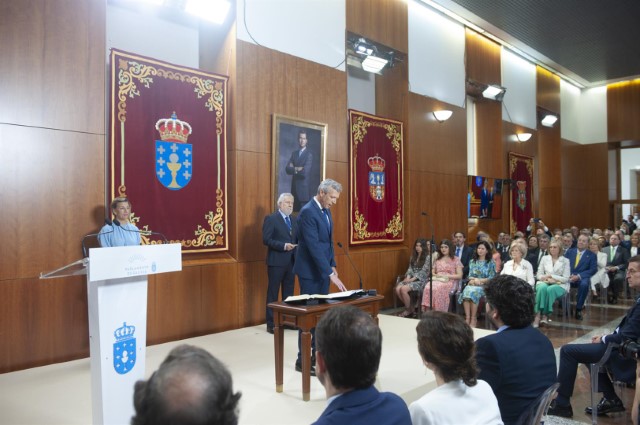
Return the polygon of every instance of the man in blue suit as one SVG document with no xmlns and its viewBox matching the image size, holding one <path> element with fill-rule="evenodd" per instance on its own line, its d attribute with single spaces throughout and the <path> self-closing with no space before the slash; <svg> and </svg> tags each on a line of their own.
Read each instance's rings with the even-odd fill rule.
<svg viewBox="0 0 640 425">
<path fill-rule="evenodd" d="M 291 192 L 294 196 L 294 211 L 300 211 L 301 207 L 305 205 L 310 199 L 310 193 L 309 182 L 311 174 L 313 161 L 311 152 L 307 147 L 308 140 L 306 130 L 303 129 L 299 131 L 298 137 L 299 149 L 293 152 L 285 168 L 285 172 L 292 177 Z"/>
<path fill-rule="evenodd" d="M 333 424 L 364 425 L 411 425 L 411 419 L 407 406 L 403 400 L 395 394 L 387 392 L 379 392 L 374 386 L 381 356 L 382 335 L 379 328 L 370 315 L 353 306 L 339 306 L 329 310 L 319 321 L 316 330 L 317 346 L 316 371 L 318 379 L 325 388 L 328 406 L 315 423 L 319 425 Z"/>
<path fill-rule="evenodd" d="M 571 248 L 565 253 L 565 257 L 570 261 L 570 276 L 569 280 L 571 287 L 578 287 L 578 292 L 575 316 L 577 320 L 583 320 L 582 310 L 588 294 L 590 286 L 590 279 L 597 271 L 597 258 L 594 253 L 587 249 L 589 237 L 584 234 L 580 234 L 577 240 L 576 248 Z"/>
<path fill-rule="evenodd" d="M 491 387 L 497 399 L 504 425 L 516 424 L 521 414 L 525 413 L 545 390 L 556 382 L 556 360 L 553 346 L 546 336 L 533 327 L 535 296 L 532 287 L 523 280 L 511 275 L 498 275 L 485 284 L 486 310 L 493 323 L 498 329 L 496 333 L 476 340 L 476 358 L 480 371 L 478 378 L 487 382 Z"/>
<path fill-rule="evenodd" d="M 597 363 L 603 356 L 609 343 L 621 344 L 630 340 L 636 342 L 640 336 L 640 299 L 639 297 L 612 334 L 592 337 L 591 343 L 583 344 L 568 344 L 562 347 L 560 353 L 560 365 L 558 373 L 558 381 L 561 385 L 558 389 L 558 395 L 547 414 L 564 417 L 573 417 L 573 412 L 570 402 L 574 387 L 578 365 L 579 363 L 586 364 Z M 598 376 L 598 392 L 603 392 L 603 397 L 597 406 L 597 415 L 625 411 L 621 400 L 616 394 L 608 374 L 603 370 Z M 606 364 L 607 368 L 611 371 L 616 380 L 627 382 L 633 381 L 636 364 L 636 360 L 623 357 L 617 348 L 614 348 Z M 635 288 L 640 288 L 640 256 L 634 256 L 629 261 L 626 274 L 630 287 Z M 592 415 L 592 407 L 587 407 L 585 413 Z"/>
<path fill-rule="evenodd" d="M 298 245 L 294 267 L 294 273 L 298 276 L 301 294 L 328 294 L 330 281 L 341 291 L 346 291 L 346 288 L 338 276 L 334 255 L 333 238 L 333 223 L 330 208 L 337 202 L 343 187 L 337 182 L 331 179 L 326 179 L 320 183 L 316 195 L 302 208 L 298 217 Z M 301 362 L 301 354 L 299 350 L 295 367 L 297 371 L 302 371 Z M 315 357 L 315 339 L 312 335 L 312 365 Z M 310 373 L 315 374 L 313 366 Z M 300 346 L 300 332 L 299 334 L 299 348 Z"/>
<path fill-rule="evenodd" d="M 277 200 L 278 211 L 265 217 L 262 228 L 263 242 L 268 248 L 266 261 L 268 268 L 268 283 L 266 304 L 277 301 L 280 288 L 283 300 L 294 293 L 294 277 L 293 268 L 295 251 L 297 239 L 297 224 L 294 216 L 292 217 L 294 198 L 291 193 L 282 193 Z M 273 333 L 274 325 L 272 308 L 266 307 L 266 314 L 267 332 Z"/>
</svg>

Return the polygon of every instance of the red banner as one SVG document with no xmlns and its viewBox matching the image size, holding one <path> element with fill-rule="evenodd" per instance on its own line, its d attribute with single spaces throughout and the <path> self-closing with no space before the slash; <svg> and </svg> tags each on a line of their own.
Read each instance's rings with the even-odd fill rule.
<svg viewBox="0 0 640 425">
<path fill-rule="evenodd" d="M 350 244 L 356 244 L 398 242 L 403 241 L 403 128 L 403 123 L 350 110 L 350 146 L 351 152 L 350 175 L 351 187 L 350 210 Z"/>
<path fill-rule="evenodd" d="M 526 232 L 526 229 L 532 216 L 533 186 L 533 169 L 534 165 L 532 157 L 517 154 L 509 152 L 508 156 L 509 170 L 509 178 L 511 179 L 510 192 L 510 226 L 512 235 L 517 231 Z"/>
<path fill-rule="evenodd" d="M 226 131 L 227 77 L 204 72 L 112 49 L 111 53 L 110 166 L 110 183 L 111 197 L 128 196 L 132 205 L 132 221 L 139 229 L 163 233 L 171 242 L 181 243 L 185 253 L 217 251 L 226 251 L 228 247 Z M 155 243 L 144 235 L 142 243 Z"/>
</svg>

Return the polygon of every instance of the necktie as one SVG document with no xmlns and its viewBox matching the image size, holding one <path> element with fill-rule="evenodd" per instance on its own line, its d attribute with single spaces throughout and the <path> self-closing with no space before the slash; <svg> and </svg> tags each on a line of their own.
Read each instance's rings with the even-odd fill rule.
<svg viewBox="0 0 640 425">
<path fill-rule="evenodd" d="M 331 225 L 327 209 L 325 208 L 323 208 L 322 211 L 324 214 L 327 221 L 327 223 L 330 231 Z"/>
<path fill-rule="evenodd" d="M 582 253 L 583 252 L 578 251 L 577 253 L 575 262 L 574 267 L 578 267 L 577 266 L 580 260 Z"/>
<path fill-rule="evenodd" d="M 457 247 L 456 252 L 456 256 L 459 257 L 461 256 L 461 248 L 459 247 Z"/>
<path fill-rule="evenodd" d="M 288 227 L 290 232 L 291 232 L 292 228 L 292 226 L 291 221 L 289 216 L 286 216 L 285 219 L 285 221 Z"/>
<path fill-rule="evenodd" d="M 615 254 L 616 247 L 611 247 L 610 254 L 610 262 L 612 262 L 614 258 Z"/>
</svg>

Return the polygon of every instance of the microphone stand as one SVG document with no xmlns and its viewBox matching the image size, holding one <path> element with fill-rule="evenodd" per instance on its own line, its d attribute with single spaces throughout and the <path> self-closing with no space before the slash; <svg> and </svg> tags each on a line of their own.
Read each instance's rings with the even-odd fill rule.
<svg viewBox="0 0 640 425">
<path fill-rule="evenodd" d="M 435 245 L 433 224 L 431 218 L 427 213 L 423 211 L 420 215 L 425 216 L 429 219 L 429 223 L 431 231 L 431 237 L 429 243 L 429 254 L 428 258 L 429 264 L 429 274 L 428 278 L 429 288 L 429 300 L 430 310 L 433 310 L 433 265 L 432 258 Z"/>
<path fill-rule="evenodd" d="M 346 250 L 341 242 L 337 242 L 337 245 L 342 249 L 346 256 L 349 260 L 352 266 L 352 267 L 356 272 L 359 278 L 359 285 L 360 291 L 363 291 L 363 287 L 362 278 L 360 273 L 353 262 L 349 254 Z"/>
</svg>

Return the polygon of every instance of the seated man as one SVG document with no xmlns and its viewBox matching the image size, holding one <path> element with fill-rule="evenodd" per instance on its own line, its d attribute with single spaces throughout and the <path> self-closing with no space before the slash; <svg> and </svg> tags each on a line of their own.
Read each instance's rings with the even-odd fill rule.
<svg viewBox="0 0 640 425">
<path fill-rule="evenodd" d="M 316 375 L 325 389 L 329 405 L 314 424 L 334 424 L 357 425 L 412 424 L 407 404 L 398 396 L 387 392 L 380 393 L 373 385 L 375 381 L 381 357 L 382 335 L 378 326 L 368 314 L 354 306 L 341 306 L 330 309 L 321 319 L 316 326 Z"/>
<path fill-rule="evenodd" d="M 570 418 L 574 415 L 570 401 L 573 392 L 578 364 L 589 364 L 598 362 L 603 356 L 609 343 L 615 343 L 619 344 L 630 339 L 636 342 L 640 334 L 640 297 L 629 310 L 614 332 L 608 335 L 593 337 L 591 344 L 569 344 L 562 347 L 560 353 L 560 365 L 558 373 L 558 380 L 560 384 L 557 397 L 549 409 L 548 414 Z M 601 372 L 598 377 L 598 392 L 603 392 L 603 397 L 597 407 L 597 415 L 626 410 L 617 396 L 607 372 Z M 636 360 L 623 358 L 616 348 L 611 354 L 607 366 L 618 380 L 629 382 L 633 380 Z M 627 278 L 631 287 L 640 289 L 640 256 L 634 256 L 629 261 L 627 269 Z M 588 414 L 592 413 L 591 407 L 587 407 L 584 411 Z"/>
<path fill-rule="evenodd" d="M 476 340 L 476 359 L 480 372 L 478 378 L 487 382 L 491 387 L 498 401 L 502 419 L 505 425 L 517 423 L 521 414 L 527 410 L 546 389 L 556 382 L 556 363 L 554 349 L 548 338 L 533 327 L 535 298 L 533 288 L 523 280 L 511 275 L 500 275 L 488 281 L 485 286 L 486 306 L 487 313 L 498 330 L 493 334 Z"/>
<path fill-rule="evenodd" d="M 172 424 L 195 425 L 236 425 L 238 421 L 237 406 L 241 393 L 233 393 L 232 378 L 227 368 L 218 360 L 202 348 L 186 345 L 180 345 L 172 350 L 149 380 L 136 382 L 134 390 L 134 400 L 135 414 L 131 421 L 131 425 L 168 425 Z"/>
<path fill-rule="evenodd" d="M 586 234 L 582 234 L 578 237 L 576 248 L 571 248 L 565 252 L 565 257 L 569 259 L 570 267 L 570 276 L 569 281 L 572 288 L 578 288 L 578 293 L 577 297 L 575 318 L 578 320 L 583 320 L 582 311 L 583 307 L 588 295 L 591 283 L 590 278 L 597 273 L 597 256 L 592 252 L 587 249 L 589 238 Z"/>
</svg>

